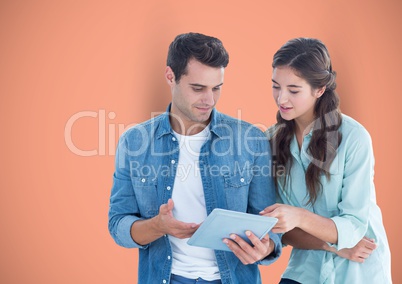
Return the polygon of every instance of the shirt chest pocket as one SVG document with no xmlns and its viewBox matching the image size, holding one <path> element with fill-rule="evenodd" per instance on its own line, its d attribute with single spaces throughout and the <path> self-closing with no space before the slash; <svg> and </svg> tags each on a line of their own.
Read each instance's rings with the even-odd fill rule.
<svg viewBox="0 0 402 284">
<path fill-rule="evenodd" d="M 224 182 L 224 188 L 225 196 L 228 208 L 228 209 L 237 211 L 246 212 L 247 208 L 249 187 L 252 179 L 252 175 L 251 172 L 245 172 L 241 174 L 226 174 L 223 176 Z"/>
<path fill-rule="evenodd" d="M 157 179 L 153 179 L 146 177 L 131 177 L 136 199 L 137 203 L 140 213 L 141 217 L 145 218 L 149 218 L 153 217 L 158 214 L 158 208 L 159 206 L 157 190 Z"/>
</svg>

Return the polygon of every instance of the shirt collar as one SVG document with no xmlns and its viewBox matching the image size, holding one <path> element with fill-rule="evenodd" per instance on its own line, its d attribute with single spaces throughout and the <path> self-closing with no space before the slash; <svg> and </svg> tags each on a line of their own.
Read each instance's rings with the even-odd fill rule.
<svg viewBox="0 0 402 284">
<path fill-rule="evenodd" d="M 226 126 L 223 126 L 222 119 L 222 113 L 218 112 L 214 107 L 211 113 L 211 120 L 209 125 L 210 131 L 219 137 L 226 135 L 228 130 Z M 171 108 L 171 103 L 170 103 L 167 108 L 165 113 L 161 114 L 160 123 L 157 127 L 159 128 L 156 131 L 156 136 L 158 139 L 163 136 L 167 134 L 173 134 L 173 130 L 170 123 L 169 118 L 169 116 Z"/>
</svg>

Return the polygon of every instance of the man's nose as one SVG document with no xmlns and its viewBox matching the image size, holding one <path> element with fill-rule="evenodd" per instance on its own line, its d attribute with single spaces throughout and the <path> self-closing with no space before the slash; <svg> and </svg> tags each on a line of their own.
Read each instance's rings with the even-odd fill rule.
<svg viewBox="0 0 402 284">
<path fill-rule="evenodd" d="M 202 103 L 203 103 L 210 106 L 214 105 L 214 94 L 212 90 L 207 90 L 203 95 L 202 99 Z"/>
</svg>

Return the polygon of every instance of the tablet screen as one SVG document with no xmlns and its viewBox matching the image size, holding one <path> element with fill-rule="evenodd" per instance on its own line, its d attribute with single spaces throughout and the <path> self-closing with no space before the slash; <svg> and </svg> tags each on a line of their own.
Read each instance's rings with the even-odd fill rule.
<svg viewBox="0 0 402 284">
<path fill-rule="evenodd" d="M 190 245 L 214 249 L 217 250 L 223 250 L 230 251 L 226 244 L 222 243 L 224 238 L 229 238 L 230 234 L 235 234 L 241 237 L 250 244 L 251 243 L 245 233 L 248 230 L 252 232 L 260 239 L 261 239 L 271 230 L 278 220 L 276 218 L 263 216 L 240 212 L 216 208 L 209 214 L 205 220 L 193 235 L 187 242 Z"/>
</svg>

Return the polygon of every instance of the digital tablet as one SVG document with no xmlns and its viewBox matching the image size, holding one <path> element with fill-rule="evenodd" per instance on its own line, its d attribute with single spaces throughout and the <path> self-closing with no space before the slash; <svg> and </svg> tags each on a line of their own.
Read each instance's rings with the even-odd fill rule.
<svg viewBox="0 0 402 284">
<path fill-rule="evenodd" d="M 263 216 L 240 212 L 216 208 L 208 216 L 187 242 L 189 245 L 203 247 L 218 250 L 223 250 L 230 251 L 226 244 L 222 243 L 224 238 L 229 238 L 230 234 L 235 234 L 241 237 L 250 244 L 251 243 L 245 233 L 248 230 L 252 232 L 261 240 L 273 227 L 278 221 L 276 218 Z"/>
</svg>

